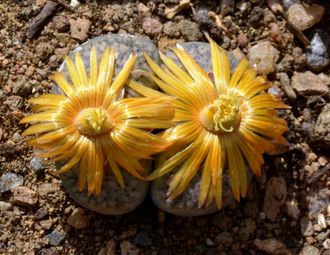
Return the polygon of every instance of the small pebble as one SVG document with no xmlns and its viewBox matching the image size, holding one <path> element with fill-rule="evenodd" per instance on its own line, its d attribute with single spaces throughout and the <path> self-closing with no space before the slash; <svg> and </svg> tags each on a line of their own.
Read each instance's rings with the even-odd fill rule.
<svg viewBox="0 0 330 255">
<path fill-rule="evenodd" d="M 308 245 L 309 246 L 304 246 L 302 250 L 300 251 L 299 255 L 320 255 L 320 253 L 319 251 L 316 247 Z"/>
<path fill-rule="evenodd" d="M 298 206 L 296 202 L 293 200 L 286 202 L 286 206 L 287 212 L 290 217 L 291 218 L 295 220 L 298 220 L 300 215 L 300 211 Z"/>
<path fill-rule="evenodd" d="M 290 81 L 290 79 L 287 74 L 287 73 L 282 72 L 284 73 L 278 73 L 277 76 L 280 80 L 282 87 L 283 90 L 288 97 L 291 101 L 296 101 L 297 97 L 294 91 L 291 86 Z"/>
<path fill-rule="evenodd" d="M 39 220 L 44 218 L 44 217 L 48 215 L 48 212 L 46 208 L 42 207 L 38 209 L 34 215 L 35 218 Z"/>
<path fill-rule="evenodd" d="M 233 242 L 234 240 L 232 236 L 229 232 L 225 231 L 217 235 L 214 241 L 215 244 L 217 245 L 221 244 L 226 246 L 230 246 Z"/>
<path fill-rule="evenodd" d="M 327 239 L 330 235 L 330 229 L 325 230 L 327 231 L 319 232 L 321 233 L 317 234 L 316 239 L 317 241 L 322 242 Z"/>
<path fill-rule="evenodd" d="M 1 201 L 0 202 L 0 212 L 3 211 L 1 212 L 6 211 L 7 211 L 11 209 L 12 208 L 12 204 L 10 203 L 5 202 Z"/>
<path fill-rule="evenodd" d="M 326 157 L 322 156 L 318 158 L 318 161 L 319 165 L 323 167 L 324 166 L 328 163 L 328 161 Z"/>
<path fill-rule="evenodd" d="M 142 27 L 145 33 L 150 36 L 155 36 L 161 33 L 163 29 L 163 27 L 161 23 L 156 19 L 149 17 L 147 17 L 143 19 Z"/>
<path fill-rule="evenodd" d="M 300 222 L 301 232 L 303 236 L 309 236 L 313 235 L 314 231 L 312 223 L 307 217 L 304 217 L 300 219 Z"/>
<path fill-rule="evenodd" d="M 326 187 L 308 193 L 307 197 L 306 195 L 306 200 L 308 204 L 308 217 L 311 218 L 317 219 L 318 215 L 322 213 L 327 210 L 327 207 L 330 203 L 329 189 Z"/>
<path fill-rule="evenodd" d="M 319 72 L 321 71 L 329 65 L 330 60 L 329 51 L 330 41 L 330 37 L 327 32 L 326 32 L 322 30 L 318 29 L 314 31 L 313 32 L 311 36 L 310 45 L 306 50 L 306 63 L 307 65 L 312 71 Z"/>
<path fill-rule="evenodd" d="M 46 198 L 50 195 L 48 194 L 56 194 L 54 193 L 58 192 L 59 188 L 54 185 L 50 183 L 45 183 L 41 185 L 40 185 L 38 189 L 38 193 L 41 197 Z"/>
<path fill-rule="evenodd" d="M 318 224 L 314 224 L 313 226 L 313 230 L 316 232 L 321 232 L 322 230 L 322 229 Z"/>
<path fill-rule="evenodd" d="M 261 21 L 262 21 L 264 17 L 264 9 L 258 6 L 255 6 L 250 13 L 250 14 L 247 21 L 252 27 L 256 27 L 256 28 L 260 26 L 261 24 L 260 20 Z"/>
<path fill-rule="evenodd" d="M 329 88 L 328 87 L 322 79 L 317 75 L 309 71 L 305 71 L 307 72 L 294 72 L 294 73 L 291 80 L 291 85 L 294 90 L 296 90 L 298 94 L 305 96 L 312 95 L 323 95 L 329 92 Z"/>
<path fill-rule="evenodd" d="M 288 255 L 291 254 L 290 252 L 282 242 L 277 240 L 273 238 L 269 239 L 265 239 L 265 240 L 256 239 L 254 240 L 254 244 L 260 251 L 264 251 L 265 252 L 268 254 L 276 254 L 280 255 L 280 254 L 284 255 Z"/>
<path fill-rule="evenodd" d="M 305 66 L 306 64 L 306 60 L 305 55 L 300 47 L 295 47 L 294 49 L 293 47 L 292 55 L 294 62 L 294 69 L 297 70 L 302 70 Z"/>
<path fill-rule="evenodd" d="M 77 20 L 71 19 L 70 20 L 70 27 L 71 37 L 79 40 L 82 42 L 86 40 L 88 37 L 88 32 L 90 28 L 91 24 L 90 20 L 79 18 Z"/>
<path fill-rule="evenodd" d="M 251 47 L 248 53 L 248 57 L 250 61 L 250 65 L 260 74 L 262 74 L 266 75 L 269 73 L 273 72 L 275 69 L 275 65 L 279 58 L 279 52 L 275 47 L 274 48 L 270 42 L 261 42 L 255 45 L 256 46 Z"/>
<path fill-rule="evenodd" d="M 80 208 L 76 208 L 69 217 L 68 220 L 68 224 L 72 226 L 76 229 L 82 229 L 88 227 L 90 223 L 89 219 L 86 215 L 84 209 Z"/>
<path fill-rule="evenodd" d="M 184 19 L 179 22 L 178 25 L 179 28 L 183 38 L 187 41 L 199 41 L 203 36 L 203 34 L 201 32 L 198 24 L 194 22 Z"/>
<path fill-rule="evenodd" d="M 36 204 L 38 201 L 38 196 L 36 192 L 32 190 L 25 186 L 18 186 L 12 190 L 13 194 L 13 199 L 15 203 L 22 205 L 32 206 Z"/>
<path fill-rule="evenodd" d="M 328 237 L 323 243 L 323 247 L 327 250 L 330 250 L 330 240 Z"/>
<path fill-rule="evenodd" d="M 139 15 L 143 17 L 150 17 L 151 15 L 151 11 L 149 7 L 142 3 L 139 3 L 138 6 L 137 5 Z"/>
<path fill-rule="evenodd" d="M 322 142 L 323 146 L 328 146 L 326 147 L 330 148 L 330 131 L 329 133 L 330 127 L 330 102 L 323 107 L 321 112 L 318 117 L 316 123 L 314 130 L 314 135 L 313 137 L 314 139 Z"/>
<path fill-rule="evenodd" d="M 61 244 L 65 238 L 66 235 L 65 234 L 63 231 L 54 230 L 54 231 L 47 235 L 46 237 L 49 241 L 49 243 L 53 246 L 57 246 Z"/>
<path fill-rule="evenodd" d="M 41 172 L 45 167 L 45 163 L 44 165 L 45 161 L 41 158 L 35 157 L 30 161 L 30 165 L 33 170 L 37 173 Z"/>
<path fill-rule="evenodd" d="M 0 193 L 11 190 L 16 187 L 23 185 L 23 177 L 14 173 L 8 172 L 7 172 L 0 177 Z"/>
<path fill-rule="evenodd" d="M 314 237 L 311 236 L 307 236 L 309 237 L 306 237 L 306 242 L 310 245 L 314 244 L 316 241 Z"/>
<path fill-rule="evenodd" d="M 319 226 L 323 229 L 326 229 L 327 227 L 326 219 L 325 218 L 324 214 L 319 214 L 318 217 L 317 221 Z"/>
<path fill-rule="evenodd" d="M 272 41 L 277 42 L 281 42 L 283 39 L 281 33 L 281 32 L 277 23 L 273 22 L 269 24 L 270 32 L 270 36 L 272 40 Z"/>
<path fill-rule="evenodd" d="M 177 24 L 176 23 L 172 21 L 169 21 L 164 24 L 163 29 L 164 34 L 168 35 L 170 37 L 175 37 L 173 38 L 179 37 L 181 33 L 179 28 Z"/>
<path fill-rule="evenodd" d="M 289 22 L 295 26 L 300 30 L 302 31 L 307 29 L 313 26 L 319 22 L 322 18 L 325 12 L 325 8 L 322 6 L 317 4 L 313 4 L 306 6 L 303 5 L 299 3 L 294 3 L 296 4 L 291 5 L 287 11 L 286 14 Z"/>
<path fill-rule="evenodd" d="M 209 246 L 214 246 L 214 242 L 209 238 L 207 238 L 206 241 L 206 245 Z"/>
<path fill-rule="evenodd" d="M 242 13 L 251 8 L 251 3 L 247 1 L 238 1 L 236 5 L 236 8 L 242 12 Z"/>
<path fill-rule="evenodd" d="M 59 32 L 61 33 L 68 32 L 70 28 L 69 20 L 68 20 L 67 16 L 63 15 L 58 15 L 60 16 L 55 16 L 52 21 L 53 21 L 55 29 Z"/>
</svg>

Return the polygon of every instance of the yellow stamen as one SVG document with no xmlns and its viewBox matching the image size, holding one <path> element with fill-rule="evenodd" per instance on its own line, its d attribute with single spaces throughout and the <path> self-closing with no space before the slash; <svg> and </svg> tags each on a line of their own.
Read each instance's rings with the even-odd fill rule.
<svg viewBox="0 0 330 255">
<path fill-rule="evenodd" d="M 243 99 L 240 97 L 234 97 L 226 95 L 221 95 L 210 105 L 206 107 L 201 111 L 199 116 L 201 124 L 208 130 L 214 133 L 229 133 L 234 131 L 238 125 L 241 119 Z"/>
<path fill-rule="evenodd" d="M 101 108 L 86 108 L 79 113 L 75 119 L 75 124 L 80 133 L 91 136 L 99 135 L 104 133 L 106 132 L 113 127 L 114 124 L 112 120 L 105 110 Z"/>
</svg>

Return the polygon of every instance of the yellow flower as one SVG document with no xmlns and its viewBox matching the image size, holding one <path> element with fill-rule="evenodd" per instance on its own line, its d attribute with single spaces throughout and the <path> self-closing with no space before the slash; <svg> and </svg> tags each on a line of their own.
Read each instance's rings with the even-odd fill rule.
<svg viewBox="0 0 330 255">
<path fill-rule="evenodd" d="M 201 170 L 201 179 L 199 201 L 199 207 L 210 204 L 215 200 L 217 207 L 221 209 L 223 169 L 228 169 L 233 195 L 239 201 L 241 196 L 246 196 L 248 183 L 245 162 L 256 175 L 260 174 L 261 166 L 264 162 L 262 153 L 271 152 L 274 148 L 272 140 L 282 143 L 287 143 L 282 135 L 287 129 L 287 123 L 282 119 L 278 117 L 275 109 L 288 107 L 273 96 L 263 91 L 272 85 L 263 78 L 256 75 L 255 71 L 249 68 L 247 60 L 242 60 L 231 75 L 229 61 L 225 51 L 218 46 L 214 41 L 210 40 L 214 80 L 209 78 L 207 74 L 180 45 L 173 50 L 186 70 L 181 69 L 171 58 L 160 55 L 167 69 L 160 68 L 150 57 L 146 56 L 147 61 L 154 73 L 150 76 L 164 92 L 176 98 L 174 102 L 176 126 L 167 130 L 162 136 L 175 144 L 171 148 L 174 155 L 162 164 L 150 175 L 148 179 L 153 180 L 170 172 L 175 171 L 169 183 L 168 198 L 170 202 L 184 192 L 190 182 L 197 172 Z M 147 95 L 140 87 L 140 93 Z"/>
<path fill-rule="evenodd" d="M 150 129 L 156 128 L 161 129 L 173 126 L 171 121 L 174 111 L 172 104 L 173 99 L 169 96 L 137 98 L 130 98 L 120 99 L 122 90 L 129 79 L 130 73 L 138 57 L 131 55 L 124 66 L 114 80 L 115 54 L 113 49 L 105 48 L 100 64 L 98 68 L 96 51 L 93 47 L 90 56 L 90 72 L 88 77 L 82 58 L 79 53 L 75 53 L 75 63 L 67 56 L 66 63 L 72 83 L 68 82 L 59 71 L 54 76 L 54 80 L 65 94 L 46 94 L 29 100 L 30 103 L 35 104 L 32 110 L 36 113 L 22 119 L 20 123 L 35 123 L 25 131 L 23 135 L 38 135 L 27 143 L 31 145 L 46 151 L 40 157 L 51 157 L 53 161 L 68 160 L 65 164 L 57 173 L 63 173 L 73 168 L 76 164 L 80 163 L 79 181 L 79 191 L 83 190 L 87 184 L 88 194 L 97 193 L 101 191 L 104 167 L 106 160 L 120 185 L 124 187 L 124 179 L 119 168 L 124 169 L 137 178 L 144 179 L 147 173 L 139 159 L 149 159 L 152 154 L 162 151 L 168 147 L 170 142 L 151 133 Z"/>
</svg>

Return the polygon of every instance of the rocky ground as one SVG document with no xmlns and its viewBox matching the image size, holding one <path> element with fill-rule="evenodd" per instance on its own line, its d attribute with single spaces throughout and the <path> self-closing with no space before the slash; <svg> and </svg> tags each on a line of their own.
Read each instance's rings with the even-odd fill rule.
<svg viewBox="0 0 330 255">
<path fill-rule="evenodd" d="M 0 254 L 97 254 L 101 255 L 124 254 L 278 254 L 325 255 L 330 253 L 330 165 L 329 161 L 330 135 L 329 65 L 330 43 L 330 5 L 329 1 L 269 0 L 213 1 L 165 0 L 143 1 L 65 1 L 27 0 L 23 1 L 5 0 L 0 2 Z M 170 215 L 156 209 L 148 198 L 136 211 L 126 215 L 113 217 L 100 215 L 80 208 L 66 193 L 58 179 L 50 174 L 54 166 L 33 157 L 32 149 L 26 146 L 21 135 L 24 128 L 17 123 L 30 109 L 26 99 L 50 91 L 52 73 L 58 68 L 65 55 L 87 39 L 110 32 L 149 36 L 162 50 L 184 41 L 205 41 L 207 33 L 227 50 L 233 50 L 238 57 L 246 53 L 252 65 L 261 74 L 266 74 L 275 85 L 269 91 L 281 98 L 293 108 L 280 114 L 288 121 L 289 127 L 286 137 L 291 144 L 289 150 L 280 155 L 267 155 L 264 175 L 252 181 L 247 198 L 239 204 L 209 216 L 189 218 Z"/>
</svg>

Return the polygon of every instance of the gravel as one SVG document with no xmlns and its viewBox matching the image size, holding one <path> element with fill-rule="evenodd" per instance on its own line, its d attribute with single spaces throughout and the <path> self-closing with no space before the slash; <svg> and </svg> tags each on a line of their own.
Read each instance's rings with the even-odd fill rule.
<svg viewBox="0 0 330 255">
<path fill-rule="evenodd" d="M 0 177 L 0 193 L 11 190 L 23 184 L 24 180 L 22 176 L 9 172 L 7 172 Z"/>
<path fill-rule="evenodd" d="M 279 60 L 279 51 L 269 42 L 262 42 L 257 44 L 249 49 L 248 58 L 250 62 L 250 65 L 260 74 L 264 74 L 266 75 L 274 71 L 276 62 Z"/>
<path fill-rule="evenodd" d="M 306 49 L 306 63 L 308 67 L 312 70 L 316 72 L 320 72 L 321 71 L 329 65 L 330 59 L 330 37 L 327 32 L 326 32 L 322 30 L 318 29 L 314 31 L 313 31 L 310 37 L 310 41 L 311 43 L 310 47 Z"/>
</svg>

